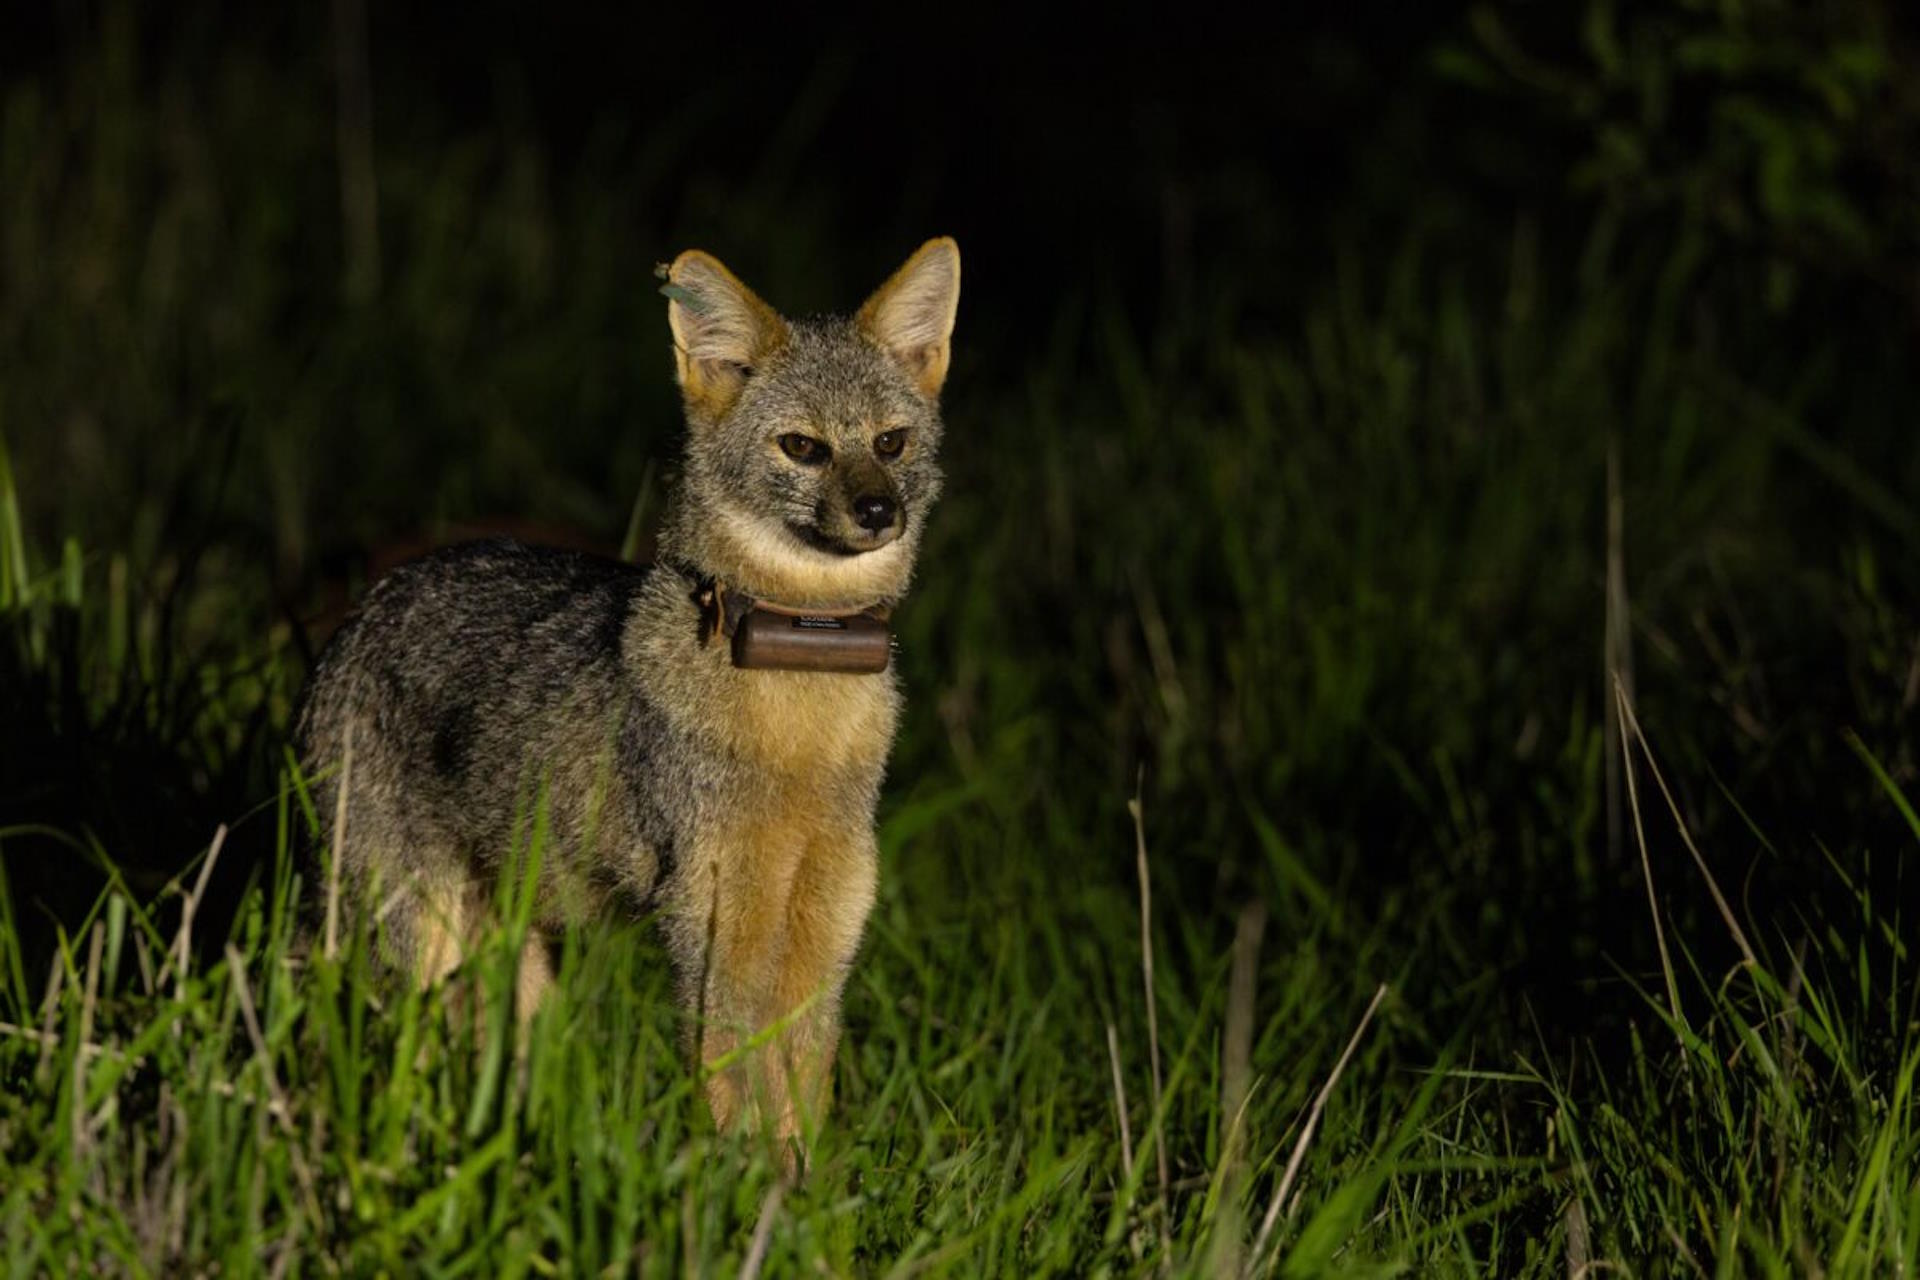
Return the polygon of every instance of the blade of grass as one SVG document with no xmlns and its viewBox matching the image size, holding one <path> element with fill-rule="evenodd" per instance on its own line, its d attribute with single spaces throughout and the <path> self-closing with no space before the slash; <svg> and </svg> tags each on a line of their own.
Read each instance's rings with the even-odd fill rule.
<svg viewBox="0 0 1920 1280">
<path fill-rule="evenodd" d="M 1247 1256 L 1247 1276 L 1259 1266 L 1288 1195 L 1299 1172 L 1307 1150 L 1331 1095 L 1388 990 L 1387 984 L 1380 983 L 1346 1046 L 1313 1102 Z"/>
</svg>

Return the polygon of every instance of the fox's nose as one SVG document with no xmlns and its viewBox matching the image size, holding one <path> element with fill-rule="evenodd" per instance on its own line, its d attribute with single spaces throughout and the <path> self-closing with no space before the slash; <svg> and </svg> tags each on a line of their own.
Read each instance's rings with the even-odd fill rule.
<svg viewBox="0 0 1920 1280">
<path fill-rule="evenodd" d="M 872 495 L 856 498 L 852 505 L 856 521 L 861 527 L 871 532 L 880 533 L 890 528 L 896 519 L 897 505 L 890 497 Z"/>
</svg>

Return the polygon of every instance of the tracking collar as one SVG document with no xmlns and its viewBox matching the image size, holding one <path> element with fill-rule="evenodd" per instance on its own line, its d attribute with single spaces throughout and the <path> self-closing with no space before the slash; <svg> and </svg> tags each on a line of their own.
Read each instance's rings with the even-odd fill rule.
<svg viewBox="0 0 1920 1280">
<path fill-rule="evenodd" d="M 718 634 L 730 640 L 732 662 L 736 668 L 866 674 L 882 673 L 890 663 L 892 644 L 888 621 L 890 610 L 883 603 L 852 610 L 804 609 L 758 599 L 686 564 L 674 564 L 670 567 L 694 585 L 692 599 L 701 608 L 700 641 L 703 648 Z"/>
</svg>

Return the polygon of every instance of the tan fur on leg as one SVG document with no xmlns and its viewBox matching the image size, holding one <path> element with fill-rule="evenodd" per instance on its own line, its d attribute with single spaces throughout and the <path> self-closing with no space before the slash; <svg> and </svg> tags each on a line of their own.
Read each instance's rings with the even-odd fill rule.
<svg viewBox="0 0 1920 1280">
<path fill-rule="evenodd" d="M 476 916 L 469 886 L 456 881 L 446 881 L 422 886 L 419 891 L 414 961 L 416 984 L 424 989 L 442 981 L 464 962 L 471 945 Z"/>
<path fill-rule="evenodd" d="M 530 928 L 521 950 L 516 981 L 516 1015 L 523 1030 L 532 1020 L 544 1003 L 553 984 L 553 971 L 546 938 L 539 930 Z"/>
<path fill-rule="evenodd" d="M 781 1109 L 775 1114 L 775 1136 L 784 1143 L 796 1140 L 807 1146 L 830 1106 L 833 1063 L 839 1037 L 841 992 L 876 892 L 878 850 L 865 840 L 850 847 L 842 840 L 815 840 L 808 849 L 787 904 L 785 949 L 769 1003 L 770 1019 L 792 1019 L 779 1037 L 776 1053 L 768 1055 L 780 1080 Z"/>
</svg>

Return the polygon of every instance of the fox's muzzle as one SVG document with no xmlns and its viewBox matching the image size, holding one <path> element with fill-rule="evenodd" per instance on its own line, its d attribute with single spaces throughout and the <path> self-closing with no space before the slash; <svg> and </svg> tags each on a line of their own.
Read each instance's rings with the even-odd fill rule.
<svg viewBox="0 0 1920 1280">
<path fill-rule="evenodd" d="M 816 525 L 821 533 L 849 554 L 873 550 L 893 542 L 905 531 L 906 509 L 893 477 L 886 470 L 863 458 L 842 463 L 816 514 Z"/>
<path fill-rule="evenodd" d="M 906 526 L 906 509 L 898 497 L 886 492 L 867 492 L 829 502 L 819 510 L 810 528 L 795 527 L 795 532 L 816 548 L 846 555 L 855 555 L 874 550 L 894 542 L 904 533 Z"/>
</svg>

